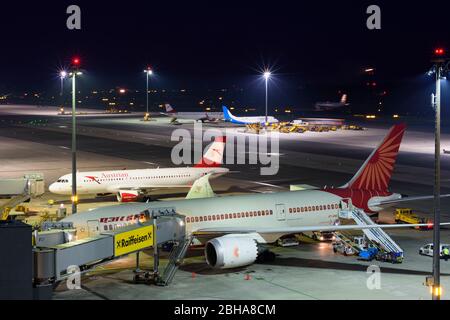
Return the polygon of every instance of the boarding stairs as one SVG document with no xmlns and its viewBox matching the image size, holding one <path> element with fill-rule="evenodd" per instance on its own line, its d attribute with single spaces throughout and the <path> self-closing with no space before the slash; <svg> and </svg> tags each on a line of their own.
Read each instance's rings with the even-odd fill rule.
<svg viewBox="0 0 450 320">
<path fill-rule="evenodd" d="M 335 241 L 343 243 L 345 246 L 350 247 L 357 253 L 361 252 L 361 248 L 350 238 L 343 234 L 338 232 L 334 232 L 333 234 L 335 237 Z"/>
<path fill-rule="evenodd" d="M 162 276 L 157 280 L 156 284 L 162 286 L 166 286 L 170 284 L 174 277 L 177 270 L 182 263 L 187 251 L 193 240 L 193 236 L 189 235 L 182 241 L 178 241 L 174 246 L 169 256 L 169 261 L 163 272 Z"/>
<path fill-rule="evenodd" d="M 403 251 L 399 245 L 381 228 L 368 228 L 362 230 L 369 241 L 370 241 L 385 252 L 398 254 L 403 257 Z M 371 218 L 362 210 L 351 205 L 351 202 L 346 209 L 341 210 L 339 217 L 346 219 L 352 219 L 360 226 L 375 225 Z"/>
</svg>

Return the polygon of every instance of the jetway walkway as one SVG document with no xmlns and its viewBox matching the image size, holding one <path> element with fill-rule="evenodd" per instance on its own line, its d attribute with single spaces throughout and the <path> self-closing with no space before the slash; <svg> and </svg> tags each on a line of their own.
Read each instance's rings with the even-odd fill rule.
<svg viewBox="0 0 450 320">
<path fill-rule="evenodd" d="M 185 217 L 176 213 L 175 207 L 168 208 L 150 209 L 143 212 L 146 218 L 145 222 L 119 228 L 112 231 L 102 232 L 97 235 L 79 240 L 74 240 L 76 231 L 71 223 L 49 222 L 42 225 L 47 229 L 34 235 L 34 277 L 33 282 L 35 287 L 48 287 L 71 276 L 76 269 L 83 271 L 132 253 L 137 253 L 137 271 L 139 267 L 139 252 L 144 249 L 153 248 L 154 252 L 154 268 L 152 278 L 157 285 L 168 285 L 172 280 L 193 238 L 186 236 Z M 174 243 L 168 264 L 161 277 L 158 267 L 159 261 L 158 247 L 169 242 Z"/>
<path fill-rule="evenodd" d="M 381 228 L 371 228 L 369 229 L 362 229 L 362 230 L 367 238 L 369 240 L 381 249 L 389 253 L 394 253 L 402 257 L 403 257 L 403 251 L 399 245 Z M 371 218 L 362 210 L 357 208 L 350 205 L 348 210 L 341 210 L 339 217 L 346 219 L 353 219 L 357 224 L 361 226 L 370 225 L 375 225 Z"/>
<path fill-rule="evenodd" d="M 0 179 L 0 196 L 10 198 L 7 202 L 3 203 L 0 207 L 0 220 L 7 220 L 10 214 L 11 210 L 21 203 L 29 201 L 31 198 L 41 196 L 44 192 L 44 180 L 43 175 L 38 173 L 32 174 L 26 174 L 23 178 L 13 179 Z"/>
</svg>

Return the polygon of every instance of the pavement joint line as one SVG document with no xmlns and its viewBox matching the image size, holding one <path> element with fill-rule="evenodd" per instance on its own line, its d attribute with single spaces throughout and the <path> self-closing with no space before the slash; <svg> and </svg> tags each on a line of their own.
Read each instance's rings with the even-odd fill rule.
<svg viewBox="0 0 450 320">
<path fill-rule="evenodd" d="M 84 285 L 81 285 L 81 288 L 90 293 L 102 299 L 103 300 L 112 300 L 110 299 L 104 295 L 97 292 Z"/>
</svg>

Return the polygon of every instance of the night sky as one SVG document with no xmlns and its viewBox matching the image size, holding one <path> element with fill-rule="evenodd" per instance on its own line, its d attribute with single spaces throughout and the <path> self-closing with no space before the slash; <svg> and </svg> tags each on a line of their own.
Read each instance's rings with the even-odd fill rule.
<svg viewBox="0 0 450 320">
<path fill-rule="evenodd" d="M 94 87 L 122 86 L 142 86 L 142 69 L 151 64 L 157 75 L 153 84 L 157 87 L 215 88 L 237 86 L 258 86 L 258 72 L 265 66 L 272 67 L 277 76 L 274 87 L 279 96 L 293 88 L 328 88 L 350 90 L 362 82 L 362 69 L 367 66 L 376 66 L 378 82 L 392 92 L 410 92 L 419 81 L 433 85 L 422 76 L 430 67 L 430 56 L 434 46 L 450 47 L 449 1 L 427 1 L 420 4 L 409 1 L 370 2 L 365 1 L 166 1 L 48 1 L 2 1 L 0 8 L 1 49 L 0 54 L 0 90 L 45 90 L 55 85 L 56 72 L 60 66 L 65 65 L 73 54 L 79 55 Z M 82 13 L 82 31 L 67 30 L 65 9 L 71 4 L 80 5 Z M 374 3 L 381 7 L 381 30 L 367 30 L 366 25 L 366 7 Z"/>
</svg>

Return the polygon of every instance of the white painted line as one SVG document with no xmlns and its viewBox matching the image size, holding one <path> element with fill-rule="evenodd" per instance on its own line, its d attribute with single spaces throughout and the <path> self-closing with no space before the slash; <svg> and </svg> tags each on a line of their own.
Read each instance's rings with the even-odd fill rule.
<svg viewBox="0 0 450 320">
<path fill-rule="evenodd" d="M 259 182 L 253 182 L 253 183 L 265 186 L 266 186 L 282 189 L 286 189 L 283 187 L 267 183 Z"/>
</svg>

